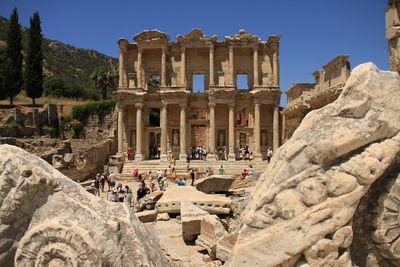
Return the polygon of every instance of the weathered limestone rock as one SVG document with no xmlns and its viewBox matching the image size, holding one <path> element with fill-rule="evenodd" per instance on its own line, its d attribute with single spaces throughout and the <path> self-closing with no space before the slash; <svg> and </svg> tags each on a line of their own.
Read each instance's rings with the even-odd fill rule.
<svg viewBox="0 0 400 267">
<path fill-rule="evenodd" d="M 137 211 L 148 210 L 154 209 L 157 202 L 162 196 L 164 192 L 162 191 L 154 191 L 144 197 L 140 199 L 136 207 Z"/>
<path fill-rule="evenodd" d="M 156 207 L 159 213 L 167 212 L 170 213 L 180 213 L 181 209 L 181 201 L 186 199 L 192 202 L 196 206 L 210 213 L 215 214 L 228 214 L 230 211 L 231 203 L 230 199 L 222 195 L 216 195 L 206 194 L 197 190 L 193 187 L 189 186 L 176 186 L 167 188 L 160 200 L 157 202 Z"/>
<path fill-rule="evenodd" d="M 400 104 L 400 78 L 397 72 L 379 71 L 374 64 L 368 63 L 359 66 L 354 69 L 339 98 L 334 102 L 318 110 L 310 112 L 288 142 L 278 149 L 263 175 L 259 179 L 242 219 L 243 224 L 239 231 L 239 236 L 226 266 L 278 266 L 282 264 L 293 266 L 304 257 L 310 266 L 352 266 L 349 248 L 353 238 L 353 229 L 349 226 L 360 200 L 368 191 L 372 183 L 386 177 L 386 171 L 397 164 L 396 159 L 400 151 Z M 321 195 L 312 194 L 311 187 L 316 189 Z M 397 223 L 398 213 L 394 217 Z M 391 255 L 387 252 L 381 255 Z"/>
<path fill-rule="evenodd" d="M 155 221 L 157 220 L 157 216 L 158 216 L 157 210 L 147 210 L 143 211 L 135 213 L 135 214 L 139 220 L 140 221 L 143 223 Z"/>
<path fill-rule="evenodd" d="M 198 180 L 196 184 L 196 189 L 205 193 L 218 192 L 228 192 L 234 180 L 233 176 L 227 175 L 211 175 L 211 176 L 201 179 Z"/>
<path fill-rule="evenodd" d="M 182 232 L 182 236 L 185 241 L 191 241 L 195 240 L 200 233 L 202 219 L 210 215 L 209 213 L 194 205 L 188 200 L 181 200 L 181 214 Z"/>
<path fill-rule="evenodd" d="M 225 262 L 226 261 L 227 261 L 232 252 L 234 246 L 237 240 L 239 232 L 235 231 L 219 239 L 216 244 L 216 258 L 221 260 Z"/>
<path fill-rule="evenodd" d="M 229 234 L 228 233 L 218 217 L 214 215 L 206 217 L 202 219 L 201 224 L 201 228 L 200 235 L 196 241 L 196 244 L 205 248 L 208 252 L 212 260 L 216 258 L 216 244 L 217 240 Z"/>
<path fill-rule="evenodd" d="M 400 45 L 400 5 L 400 0 L 388 0 L 388 6 L 386 9 L 386 38 L 388 42 L 390 61 L 390 68 L 392 71 L 396 71 L 400 72 L 400 55 L 399 51 Z"/>
<path fill-rule="evenodd" d="M 157 221 L 166 221 L 170 220 L 170 217 L 168 213 L 160 213 L 158 214 L 157 215 Z"/>
<path fill-rule="evenodd" d="M 62 266 L 66 265 L 85 266 L 168 266 L 169 264 L 162 254 L 157 240 L 137 219 L 135 215 L 122 203 L 111 203 L 86 192 L 81 186 L 63 175 L 43 160 L 19 148 L 8 145 L 0 145 L 0 244 L 2 244 L 0 251 L 0 266 Z M 122 258 L 121 255 L 130 255 Z"/>
</svg>

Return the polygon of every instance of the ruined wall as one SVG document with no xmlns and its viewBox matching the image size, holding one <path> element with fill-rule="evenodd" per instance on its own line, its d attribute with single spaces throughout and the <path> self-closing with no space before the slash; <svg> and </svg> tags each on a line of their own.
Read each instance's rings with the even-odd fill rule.
<svg viewBox="0 0 400 267">
<path fill-rule="evenodd" d="M 386 38 L 388 41 L 388 46 L 390 61 L 390 68 L 392 71 L 396 71 L 400 72 L 400 13 L 400 0 L 388 0 L 388 5 L 386 9 Z"/>
</svg>

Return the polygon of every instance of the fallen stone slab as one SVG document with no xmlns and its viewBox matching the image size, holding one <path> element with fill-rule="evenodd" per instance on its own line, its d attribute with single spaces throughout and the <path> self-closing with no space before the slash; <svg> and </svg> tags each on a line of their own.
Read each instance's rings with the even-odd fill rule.
<svg viewBox="0 0 400 267">
<path fill-rule="evenodd" d="M 219 239 L 216 243 L 216 258 L 222 261 L 226 262 L 231 254 L 234 246 L 237 240 L 239 232 L 235 231 Z"/>
<path fill-rule="evenodd" d="M 229 214 L 231 205 L 231 200 L 227 197 L 222 195 L 212 194 L 206 194 L 197 190 L 193 187 L 189 186 L 176 186 L 167 188 L 160 200 L 157 202 L 156 207 L 159 213 L 167 212 L 170 213 L 181 213 L 181 201 L 186 199 L 192 202 L 196 206 L 212 214 Z"/>
<path fill-rule="evenodd" d="M 137 206 L 137 210 L 140 211 L 145 210 L 149 210 L 154 209 L 157 202 L 162 196 L 164 192 L 162 191 L 154 191 L 156 192 L 152 192 L 149 194 L 140 199 Z"/>
<path fill-rule="evenodd" d="M 135 214 L 139 220 L 140 221 L 143 223 L 150 222 L 157 220 L 157 210 L 145 210 L 147 211 L 143 211 L 135 213 Z"/>
<path fill-rule="evenodd" d="M 225 228 L 220 219 L 215 215 L 211 215 L 202 219 L 201 224 L 201 230 L 197 240 L 196 239 L 196 244 L 205 248 L 212 259 L 216 259 L 216 242 L 221 238 L 229 234 L 228 233 Z"/>
<path fill-rule="evenodd" d="M 182 232 L 182 236 L 185 241 L 194 241 L 200 233 L 202 219 L 203 219 L 211 215 L 209 213 L 194 205 L 191 201 L 187 200 L 181 200 L 181 214 Z"/>
<path fill-rule="evenodd" d="M 220 192 L 228 192 L 234 180 L 233 176 L 227 175 L 211 175 L 211 176 L 201 179 L 198 180 L 196 184 L 196 189 L 205 193 Z"/>
</svg>

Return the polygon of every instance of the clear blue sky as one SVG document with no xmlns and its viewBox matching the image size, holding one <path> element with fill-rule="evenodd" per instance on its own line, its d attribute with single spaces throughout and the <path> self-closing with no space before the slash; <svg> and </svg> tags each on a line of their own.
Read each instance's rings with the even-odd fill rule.
<svg viewBox="0 0 400 267">
<path fill-rule="evenodd" d="M 292 82 L 314 82 L 311 73 L 339 54 L 349 54 L 352 68 L 362 63 L 372 61 L 381 69 L 389 69 L 387 46 L 385 38 L 385 12 L 386 0 L 263 0 L 256 1 L 246 0 L 206 0 L 198 1 L 182 0 L 124 1 L 96 0 L 65 0 L 0 0 L 0 15 L 8 18 L 14 6 L 18 8 L 21 25 L 29 26 L 29 17 L 37 10 L 41 16 L 43 33 L 46 38 L 55 39 L 78 47 L 95 49 L 105 54 L 118 57 L 118 47 L 116 43 L 118 38 L 126 38 L 131 41 L 133 35 L 146 29 L 158 29 L 169 34 L 174 41 L 178 34 L 190 32 L 192 28 L 202 28 L 206 35 L 218 35 L 221 41 L 224 36 L 237 33 L 239 29 L 258 35 L 264 40 L 270 35 L 282 34 L 280 53 L 280 84 L 283 91 L 287 90 Z M 282 104 L 286 104 L 286 98 L 283 98 Z"/>
</svg>

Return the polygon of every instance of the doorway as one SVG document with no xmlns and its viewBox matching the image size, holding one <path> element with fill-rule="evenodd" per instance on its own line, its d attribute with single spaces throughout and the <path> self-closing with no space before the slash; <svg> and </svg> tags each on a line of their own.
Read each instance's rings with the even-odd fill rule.
<svg viewBox="0 0 400 267">
<path fill-rule="evenodd" d="M 161 134 L 160 132 L 156 132 L 152 131 L 154 132 L 149 132 L 149 159 L 160 159 L 160 144 Z"/>
</svg>

